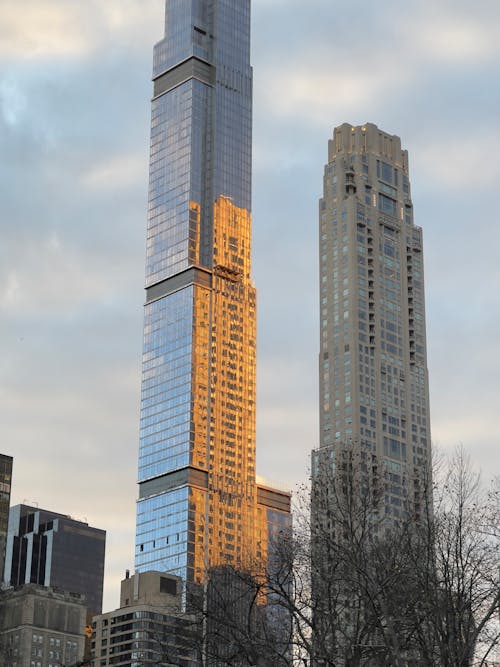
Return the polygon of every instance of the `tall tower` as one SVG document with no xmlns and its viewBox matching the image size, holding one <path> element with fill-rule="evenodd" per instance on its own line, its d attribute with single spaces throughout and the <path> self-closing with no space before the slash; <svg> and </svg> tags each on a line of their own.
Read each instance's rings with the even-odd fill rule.
<svg viewBox="0 0 500 667">
<path fill-rule="evenodd" d="M 10 501 L 12 479 L 13 459 L 11 456 L 0 454 L 0 580 L 3 580 L 5 561 L 5 553 L 8 530 Z"/>
<path fill-rule="evenodd" d="M 250 0 L 166 0 L 165 36 L 154 51 L 145 308 L 136 546 L 136 571 L 165 570 L 190 582 L 201 582 L 207 567 L 228 563 L 237 564 L 252 556 L 256 526 L 255 435 L 256 293 L 251 276 L 251 155 L 252 71 L 250 65 Z"/>
<path fill-rule="evenodd" d="M 376 470 L 383 483 L 383 511 L 388 519 L 396 521 L 404 515 L 409 504 L 418 517 L 422 495 L 422 482 L 427 472 L 430 459 L 429 401 L 426 350 L 422 232 L 413 222 L 407 152 L 402 150 L 400 138 L 385 133 L 372 124 L 354 127 L 345 123 L 335 129 L 328 147 L 328 163 L 325 167 L 323 196 L 320 202 L 320 448 L 313 455 L 313 468 L 326 459 L 338 466 L 340 457 L 350 452 L 363 470 Z"/>
</svg>

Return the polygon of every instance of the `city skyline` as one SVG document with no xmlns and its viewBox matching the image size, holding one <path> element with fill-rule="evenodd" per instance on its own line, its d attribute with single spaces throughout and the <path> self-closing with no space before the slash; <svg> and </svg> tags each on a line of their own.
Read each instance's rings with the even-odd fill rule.
<svg viewBox="0 0 500 667">
<path fill-rule="evenodd" d="M 359 3 L 347 13 L 338 3 L 316 2 L 312 13 L 295 4 L 284 16 L 284 3 L 253 2 L 254 128 L 254 276 L 259 293 L 257 458 L 259 472 L 294 483 L 305 477 L 310 449 L 318 444 L 317 403 L 317 269 L 316 209 L 326 141 L 336 124 L 373 122 L 402 138 L 409 151 L 416 219 L 424 230 L 432 434 L 433 441 L 450 448 L 461 441 L 487 473 L 495 471 L 495 438 L 498 433 L 495 339 L 498 311 L 494 188 L 500 169 L 489 157 L 500 139 L 495 121 L 499 92 L 493 83 L 500 67 L 500 55 L 494 36 L 500 22 L 500 8 L 486 1 L 474 12 L 464 3 L 422 3 L 419 8 L 399 8 L 388 2 L 374 14 Z M 106 609 L 116 604 L 120 578 L 132 562 L 142 301 L 143 234 L 145 219 L 150 42 L 161 37 L 163 1 L 137 2 L 117 3 L 67 3 L 22 0 L 11 7 L 0 7 L 6 37 L 0 45 L 4 58 L 0 88 L 2 101 L 3 203 L 0 284 L 4 353 L 0 378 L 4 452 L 14 456 L 13 503 L 25 500 L 53 509 L 61 507 L 108 530 Z M 377 45 L 377 71 L 366 67 L 366 56 Z M 279 26 L 279 36 L 272 41 L 273 26 Z M 53 482 L 43 486 L 41 472 Z"/>
</svg>

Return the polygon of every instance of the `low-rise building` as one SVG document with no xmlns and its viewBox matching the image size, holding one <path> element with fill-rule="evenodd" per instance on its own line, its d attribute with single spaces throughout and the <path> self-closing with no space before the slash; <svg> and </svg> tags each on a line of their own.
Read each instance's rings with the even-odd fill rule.
<svg viewBox="0 0 500 667">
<path fill-rule="evenodd" d="M 119 609 L 94 617 L 92 626 L 91 663 L 92 667 L 146 667 L 150 665 L 175 665 L 179 667 L 196 667 L 199 663 L 197 659 L 198 651 L 195 618 L 181 611 L 182 603 L 182 581 L 179 577 L 155 571 L 150 571 L 128 576 L 122 581 Z"/>
<path fill-rule="evenodd" d="M 28 584 L 16 589 L 8 589 L 0 593 L 0 666 L 6 667 L 71 667 L 82 664 L 85 658 L 87 608 L 85 598 L 80 594 L 63 592 L 33 584 Z"/>
</svg>

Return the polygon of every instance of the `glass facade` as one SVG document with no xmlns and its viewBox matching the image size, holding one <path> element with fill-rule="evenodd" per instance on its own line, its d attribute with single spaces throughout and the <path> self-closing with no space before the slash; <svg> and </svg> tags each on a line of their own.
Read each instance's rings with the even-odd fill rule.
<svg viewBox="0 0 500 667">
<path fill-rule="evenodd" d="M 77 521 L 68 516 L 24 505 L 16 505 L 10 509 L 4 578 L 5 584 L 14 588 L 28 584 L 36 584 L 42 586 L 50 586 L 84 596 L 86 606 L 94 613 L 101 613 L 102 603 L 106 533 L 83 522 Z"/>
<path fill-rule="evenodd" d="M 143 572 L 152 570 L 167 571 L 173 574 L 180 576 L 185 580 L 187 576 L 188 533 L 189 489 L 186 485 L 177 489 L 140 501 L 138 506 L 137 529 L 137 538 L 140 542 L 139 552 L 136 558 L 136 569 Z"/>
<path fill-rule="evenodd" d="M 140 480 L 163 474 L 190 464 L 191 371 L 193 342 L 193 286 L 189 286 L 164 298 L 146 305 L 145 310 L 142 390 L 139 471 Z"/>
<path fill-rule="evenodd" d="M 329 148 L 329 161 L 325 168 L 323 197 L 320 201 L 320 450 L 313 458 L 313 468 L 327 459 L 334 470 L 342 451 L 352 451 L 358 456 L 360 469 L 370 469 L 376 464 L 382 470 L 385 514 L 390 521 L 398 521 L 411 505 L 418 515 L 421 500 L 418 479 L 427 476 L 430 459 L 430 432 L 425 330 L 425 311 L 421 228 L 414 225 L 410 189 L 407 152 L 402 150 L 399 138 L 385 133 L 372 124 L 356 128 L 346 124 L 335 129 Z"/>
<path fill-rule="evenodd" d="M 137 508 L 136 569 L 140 572 L 153 569 L 175 573 L 188 582 L 201 582 L 208 567 L 229 563 L 235 564 L 254 559 L 257 509 L 255 473 L 256 293 L 251 276 L 251 149 L 252 75 L 250 64 L 250 0 L 166 0 L 165 38 L 155 46 L 153 70 L 154 92 L 152 104 L 144 334 L 139 461 L 139 498 Z"/>
<path fill-rule="evenodd" d="M 250 46 L 250 4 L 248 0 L 236 3 L 226 0 L 166 0 L 166 37 L 155 47 L 154 66 L 155 94 L 152 102 L 146 286 L 150 286 L 196 264 L 212 269 L 213 208 L 218 196 L 228 197 L 234 205 L 249 212 L 251 208 L 251 152 L 252 74 L 249 62 Z"/>
</svg>

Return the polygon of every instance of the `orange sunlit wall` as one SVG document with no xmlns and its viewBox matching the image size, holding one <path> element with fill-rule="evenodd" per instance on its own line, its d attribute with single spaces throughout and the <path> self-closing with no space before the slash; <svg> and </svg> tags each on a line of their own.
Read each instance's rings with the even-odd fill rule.
<svg viewBox="0 0 500 667">
<path fill-rule="evenodd" d="M 250 276 L 251 230 L 251 217 L 249 212 L 233 205 L 230 199 L 220 196 L 214 205 L 213 274 L 212 294 L 211 401 L 209 466 L 210 528 L 208 551 L 211 565 L 226 563 L 243 563 L 253 556 L 255 509 L 255 416 L 256 390 L 256 292 Z"/>
</svg>

